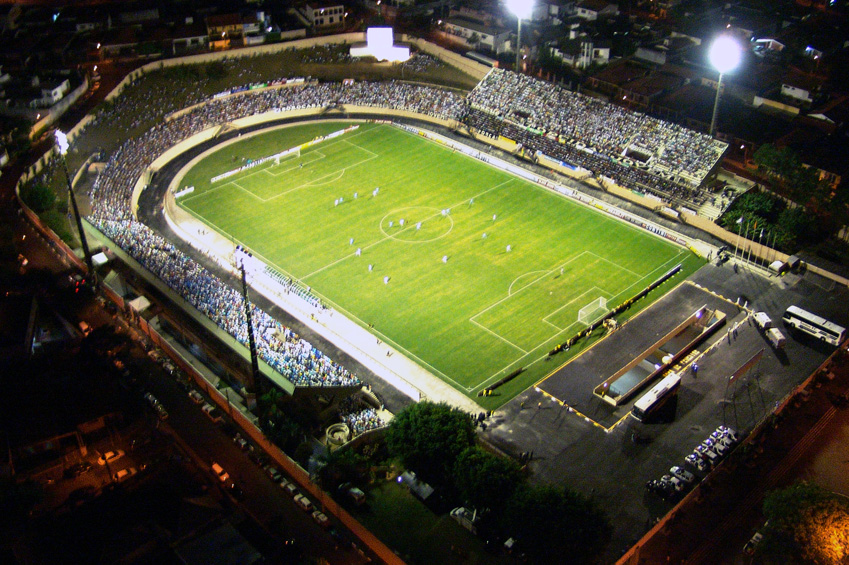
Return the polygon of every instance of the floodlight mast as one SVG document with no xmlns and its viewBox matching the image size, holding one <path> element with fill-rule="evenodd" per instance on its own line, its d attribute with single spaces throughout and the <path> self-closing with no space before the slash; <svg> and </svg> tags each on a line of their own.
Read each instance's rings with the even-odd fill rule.
<svg viewBox="0 0 849 565">
<path fill-rule="evenodd" d="M 719 71 L 719 76 L 710 129 L 710 136 L 714 138 L 716 131 L 716 126 L 723 79 L 724 74 L 732 70 L 738 66 L 741 58 L 741 51 L 740 47 L 734 39 L 727 35 L 722 35 L 717 38 L 711 46 L 709 52 L 709 59 L 716 70 Z"/>
<path fill-rule="evenodd" d="M 92 282 L 96 282 L 96 274 L 93 267 L 93 263 L 90 250 L 88 246 L 72 184 L 65 156 L 69 148 L 69 142 L 66 134 L 60 130 L 56 129 L 54 134 L 56 143 L 60 154 L 62 163 L 66 178 L 69 195 L 75 220 L 79 234 L 81 244 L 84 254 L 89 276 L 91 277 Z"/>
<path fill-rule="evenodd" d="M 515 71 L 520 73 L 521 52 L 522 20 L 531 18 L 534 6 L 533 0 L 506 0 L 506 5 L 509 11 L 516 15 L 518 20 L 516 55 L 516 66 Z"/>
</svg>

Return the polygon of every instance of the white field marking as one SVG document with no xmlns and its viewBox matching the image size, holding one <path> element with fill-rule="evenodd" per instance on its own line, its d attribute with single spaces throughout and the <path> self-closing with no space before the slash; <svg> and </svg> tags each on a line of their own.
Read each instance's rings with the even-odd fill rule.
<svg viewBox="0 0 849 565">
<path fill-rule="evenodd" d="M 412 223 L 392 236 L 387 235 L 381 239 L 379 239 L 372 243 L 362 247 L 363 251 L 369 249 L 381 243 L 392 240 L 399 241 L 395 238 L 403 232 L 416 229 Z M 304 275 L 300 280 L 305 280 L 353 256 L 353 254 L 348 254 L 321 267 L 308 274 Z M 502 186 L 507 183 L 511 182 L 515 179 L 509 179 L 481 192 L 473 197 L 478 197 L 494 190 Z M 424 222 L 441 216 L 441 213 L 435 213 L 431 216 L 427 217 L 422 220 Z M 381 225 L 379 227 L 382 233 L 384 233 Z M 469 200 L 465 199 L 461 202 L 466 202 Z M 452 206 L 459 206 L 458 203 Z M 453 217 L 452 220 L 452 229 L 453 227 Z M 407 243 L 406 241 L 401 240 L 402 242 Z"/>
<path fill-rule="evenodd" d="M 273 165 L 265 169 L 261 169 L 259 172 L 264 172 L 274 177 L 277 177 L 289 173 L 289 172 L 300 168 L 292 166 L 283 169 L 283 164 L 279 165 Z M 326 155 L 316 149 L 302 154 L 300 158 L 306 164 L 312 164 L 326 158 Z M 305 157 L 317 155 L 316 159 L 305 160 Z M 277 172 L 273 172 L 273 170 L 278 168 L 282 169 Z M 292 159 L 286 159 L 287 164 Z"/>
<path fill-rule="evenodd" d="M 530 350 L 526 355 L 510 362 L 499 370 L 476 385 L 467 389 L 470 392 L 485 386 L 489 383 L 494 382 L 503 375 L 505 371 L 518 364 L 527 356 L 544 347 L 560 335 L 569 332 L 574 327 L 579 325 L 577 320 L 553 335 L 549 338 Z M 631 288 L 638 285 L 642 279 L 648 277 L 654 273 L 668 268 L 670 264 L 678 262 L 680 258 L 688 253 L 686 249 L 681 249 L 675 256 L 650 271 L 639 280 L 630 285 L 610 298 L 614 299 L 623 294 Z M 549 354 L 545 353 L 529 363 L 526 368 L 531 366 L 547 358 Z"/>
<path fill-rule="evenodd" d="M 528 275 L 539 273 L 543 273 L 542 276 L 529 282 L 528 285 L 522 287 L 517 290 L 517 293 L 522 291 L 527 286 L 532 284 L 538 280 L 545 277 L 546 275 L 551 273 L 553 271 L 545 270 L 539 270 L 527 272 L 515 278 L 511 283 L 508 288 L 507 296 L 510 297 L 513 293 L 513 285 L 515 284 L 524 277 Z"/>
<path fill-rule="evenodd" d="M 561 311 L 587 294 L 597 290 L 597 296 L 603 296 L 608 299 L 608 300 L 614 296 L 609 292 L 597 286 L 593 286 L 571 300 L 565 303 L 542 318 L 542 321 L 561 331 L 564 330 L 553 323 L 548 321 L 548 318 Z"/>
<path fill-rule="evenodd" d="M 629 273 L 639 278 L 640 280 L 642 278 L 647 275 L 641 275 L 624 267 L 613 261 L 607 259 L 598 255 L 591 251 L 587 252 L 591 254 L 597 258 L 610 264 L 621 270 Z"/>
<path fill-rule="evenodd" d="M 505 301 L 511 298 L 511 294 L 508 293 L 506 296 L 498 300 L 482 310 L 473 315 L 470 319 L 470 321 L 478 316 L 499 305 Z M 519 292 L 531 286 L 544 278 L 545 275 L 538 277 L 521 288 L 516 292 Z M 584 251 L 560 265 L 566 265 L 587 253 L 589 251 Z M 514 279 L 514 282 L 523 276 L 524 274 Z M 545 272 L 543 271 L 533 271 L 536 272 Z"/>
<path fill-rule="evenodd" d="M 528 352 L 516 345 L 511 342 L 505 338 L 479 323 L 472 319 L 468 320 L 481 329 L 507 344 L 523 353 L 526 356 Z"/>
<path fill-rule="evenodd" d="M 261 201 L 265 202 L 269 202 L 280 197 L 302 189 L 314 186 L 319 186 L 330 183 L 342 178 L 347 169 L 361 165 L 377 157 L 369 157 L 361 161 L 352 164 L 339 170 L 330 172 L 316 179 L 280 192 Z M 335 174 L 336 178 L 330 178 Z"/>
</svg>

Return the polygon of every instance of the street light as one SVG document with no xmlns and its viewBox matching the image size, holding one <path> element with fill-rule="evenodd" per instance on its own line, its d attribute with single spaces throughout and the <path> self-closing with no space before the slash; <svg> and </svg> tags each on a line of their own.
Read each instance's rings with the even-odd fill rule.
<svg viewBox="0 0 849 565">
<path fill-rule="evenodd" d="M 719 77 L 712 118 L 710 128 L 710 137 L 715 135 L 718 110 L 722 85 L 723 75 L 737 67 L 741 58 L 741 50 L 739 45 L 734 39 L 727 35 L 722 35 L 717 38 L 710 47 L 709 54 L 710 62 L 719 73 Z"/>
<path fill-rule="evenodd" d="M 516 72 L 520 72 L 521 31 L 522 29 L 522 20 L 531 18 L 534 6 L 533 0 L 506 0 L 506 5 L 509 11 L 518 17 L 518 33 L 516 49 Z"/>
<path fill-rule="evenodd" d="M 90 251 L 88 247 L 87 242 L 80 215 L 65 157 L 69 147 L 69 142 L 66 134 L 60 130 L 55 130 L 55 140 L 61 156 L 61 160 L 65 174 L 74 216 L 79 234 L 81 246 L 82 246 L 89 275 L 94 280 L 95 275 Z"/>
</svg>

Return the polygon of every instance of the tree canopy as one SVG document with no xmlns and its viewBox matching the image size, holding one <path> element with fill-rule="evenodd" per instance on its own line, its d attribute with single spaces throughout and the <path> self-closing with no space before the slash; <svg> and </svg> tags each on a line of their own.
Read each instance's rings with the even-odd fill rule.
<svg viewBox="0 0 849 565">
<path fill-rule="evenodd" d="M 763 512 L 768 521 L 762 532 L 764 537 L 757 549 L 759 555 L 765 560 L 783 563 L 794 562 L 816 564 L 840 564 L 849 561 L 849 499 L 812 484 L 802 482 L 770 493 L 764 499 Z"/>
<path fill-rule="evenodd" d="M 599 561 L 603 549 L 610 539 L 612 528 L 606 517 L 591 500 L 569 489 L 561 489 L 551 486 L 532 486 L 524 485 L 518 489 L 510 500 L 502 517 L 503 529 L 519 541 L 522 549 L 529 557 L 532 562 L 550 562 L 555 555 L 557 562 L 586 564 Z"/>
<path fill-rule="evenodd" d="M 444 403 L 436 403 L 425 401 L 410 406 L 398 414 L 389 425 L 386 432 L 387 445 L 392 453 L 400 457 L 404 465 L 415 472 L 420 479 L 433 485 L 450 485 L 456 462 L 461 453 L 475 444 L 474 424 L 470 415 Z"/>
<path fill-rule="evenodd" d="M 460 454 L 455 464 L 454 479 L 458 491 L 473 508 L 494 510 L 502 508 L 522 481 L 522 477 L 519 467 L 513 460 L 502 457 L 486 451 L 478 447 L 471 447 Z"/>
</svg>

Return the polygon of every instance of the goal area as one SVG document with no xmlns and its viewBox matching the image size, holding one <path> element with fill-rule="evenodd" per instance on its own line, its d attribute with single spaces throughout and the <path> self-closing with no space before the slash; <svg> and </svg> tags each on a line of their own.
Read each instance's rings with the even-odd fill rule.
<svg viewBox="0 0 849 565">
<path fill-rule="evenodd" d="M 594 301 L 580 309 L 578 315 L 578 321 L 588 326 L 594 323 L 603 317 L 608 313 L 607 304 L 607 299 L 604 297 L 597 297 Z"/>
</svg>

